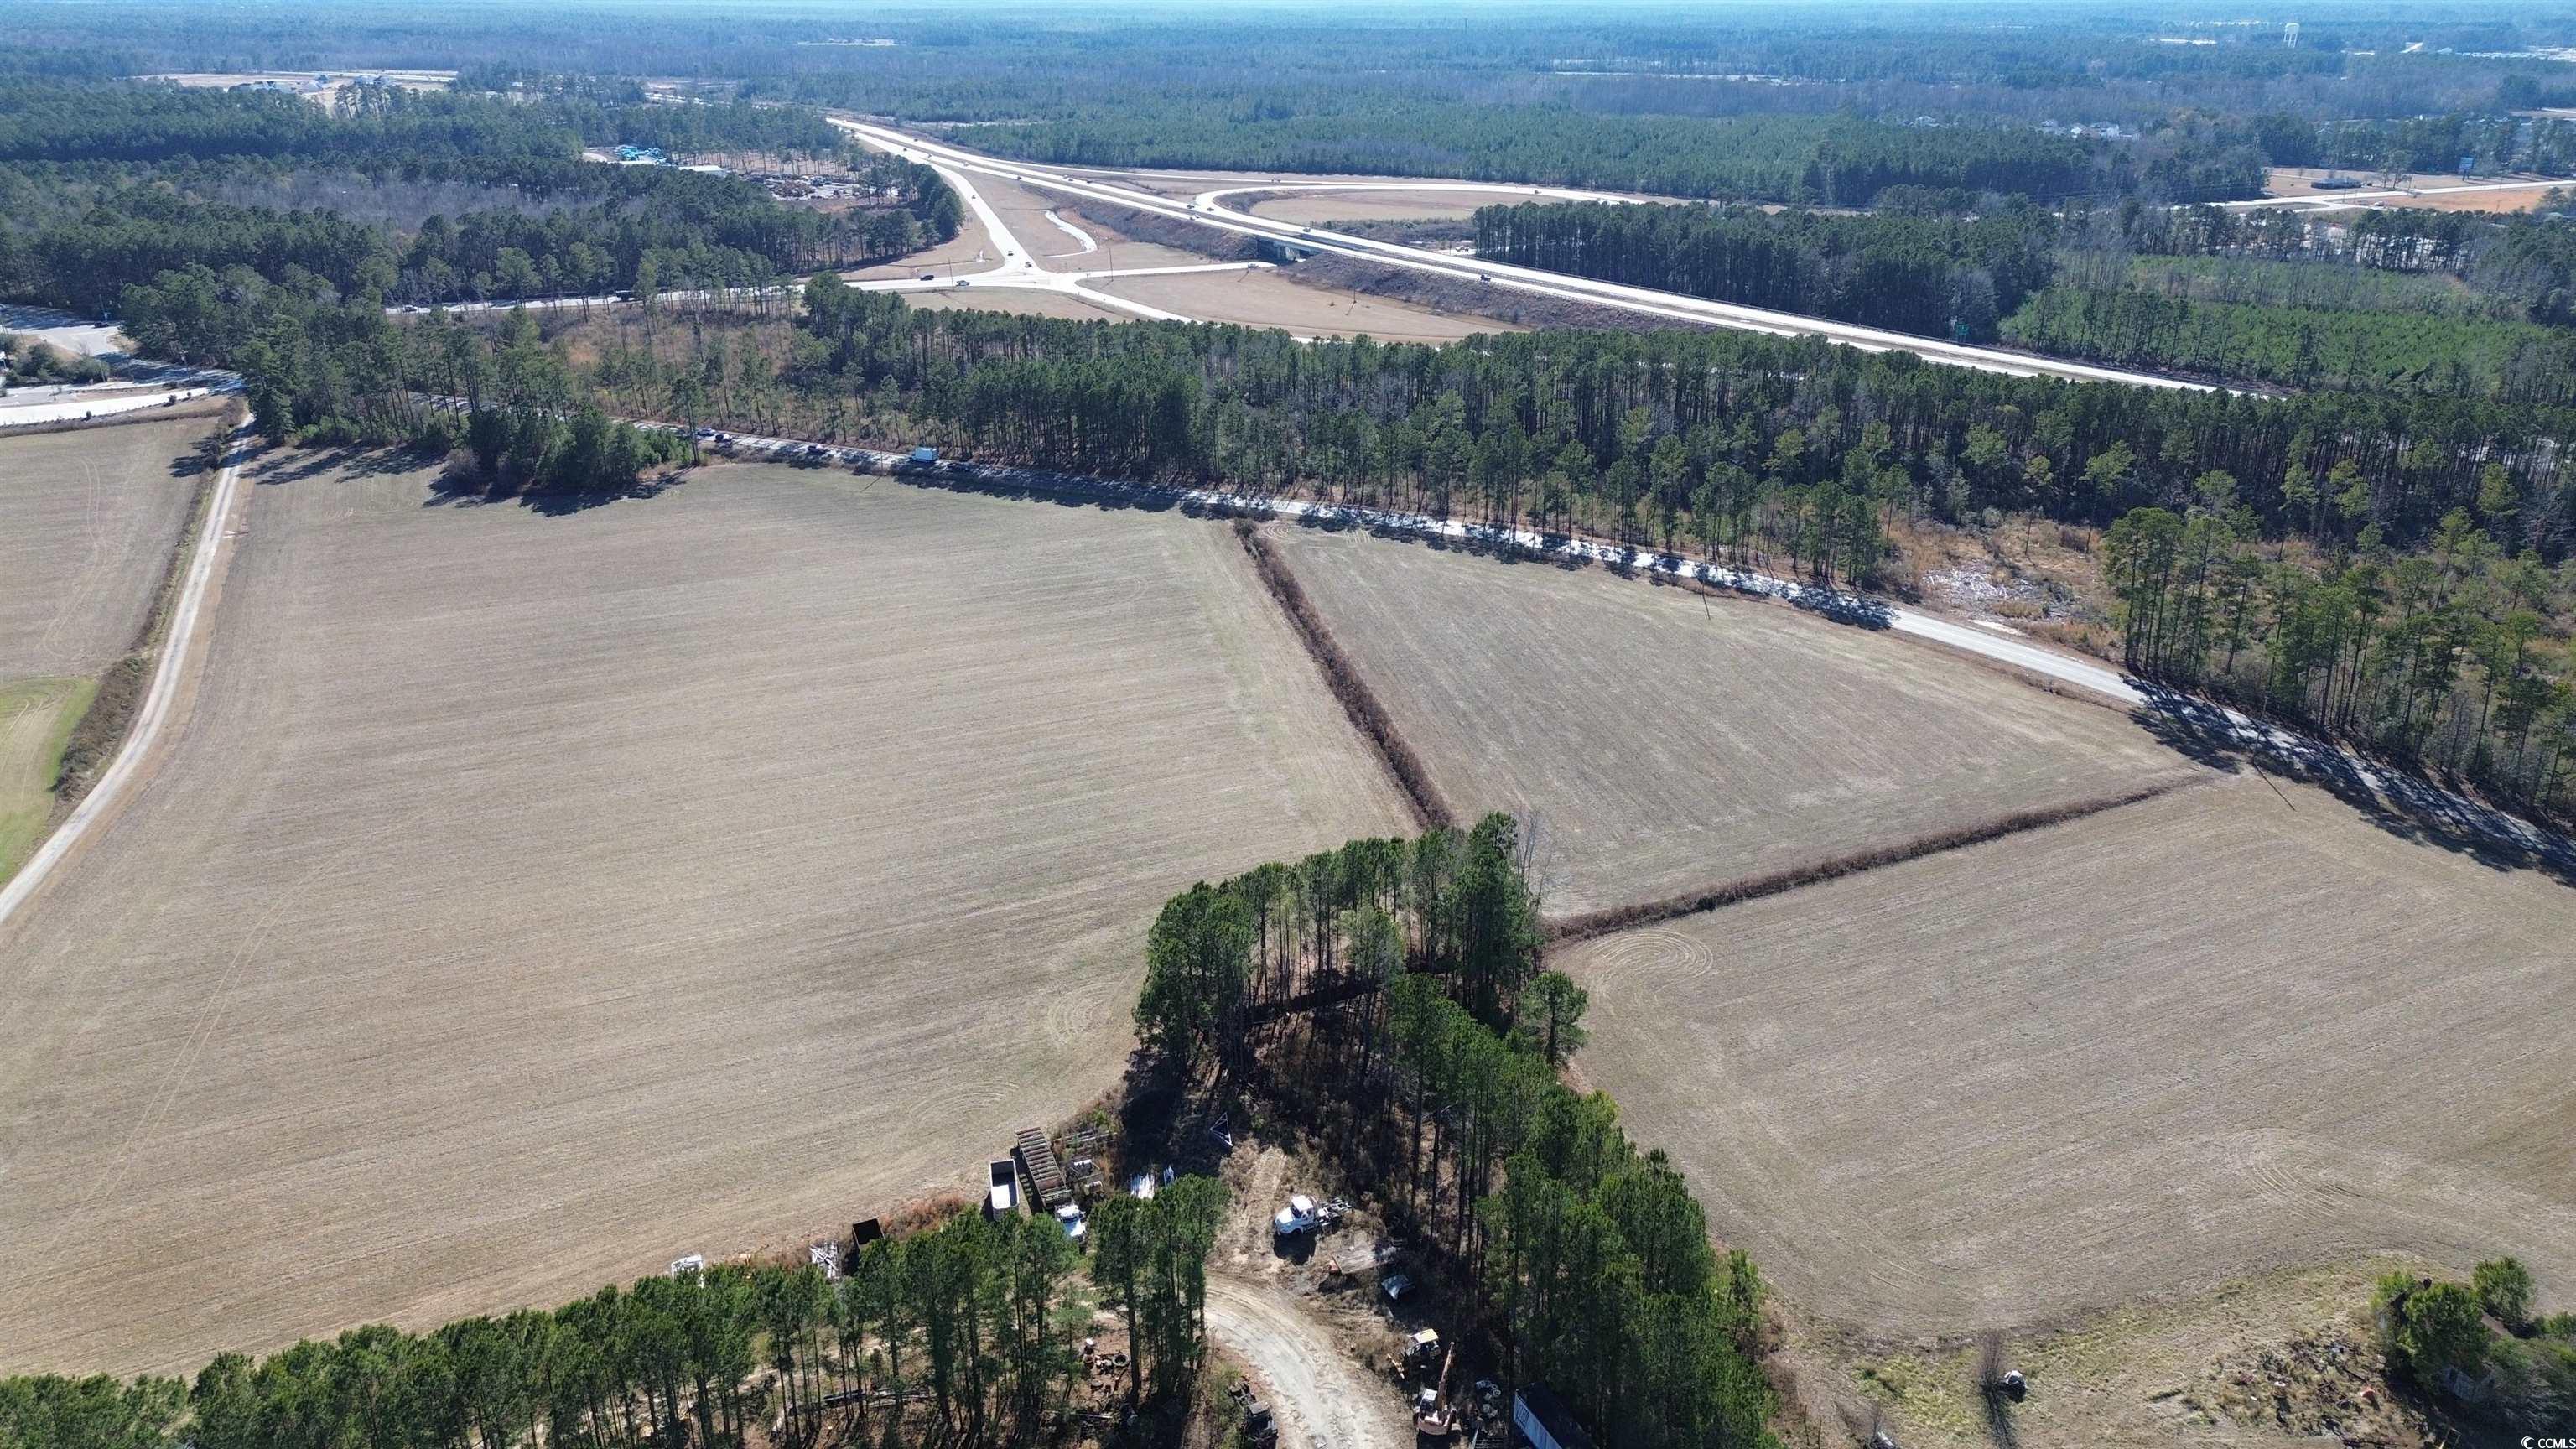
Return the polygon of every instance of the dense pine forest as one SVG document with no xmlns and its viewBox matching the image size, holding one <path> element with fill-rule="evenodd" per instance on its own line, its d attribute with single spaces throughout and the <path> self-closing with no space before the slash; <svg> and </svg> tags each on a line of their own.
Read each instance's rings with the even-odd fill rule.
<svg viewBox="0 0 2576 1449">
<path fill-rule="evenodd" d="M 1184 1089 L 1206 1078 L 1258 1090 L 1335 1145 L 1343 1167 L 1382 1198 L 1427 1251 L 1420 1270 L 1445 1276 L 1501 1349 L 1512 1380 L 1551 1382 L 1602 1442 L 1656 1449 L 1771 1445 L 1772 1390 L 1758 1369 L 1763 1281 L 1743 1253 L 1719 1256 L 1681 1172 L 1628 1138 L 1607 1095 L 1576 1093 L 1559 1075 L 1583 1040 L 1584 993 L 1562 974 L 1542 971 L 1525 839 L 1513 817 L 1494 813 L 1467 830 L 1440 829 L 1414 840 L 1369 840 L 1194 888 L 1166 903 L 1153 928 L 1135 1024 L 1159 1071 Z"/>
<path fill-rule="evenodd" d="M 1497 261 L 1932 336 L 1992 338 L 1997 322 L 2050 277 L 2057 222 L 2047 211 L 2020 207 L 1975 220 L 1905 215 L 1836 215 L 1807 211 L 1772 213 L 1749 207 L 1704 209 L 1571 203 L 1487 207 L 1476 213 L 1476 254 Z"/>
<path fill-rule="evenodd" d="M 878 157 L 852 161 L 882 204 L 831 215 L 785 207 L 744 178 L 584 162 L 582 147 L 620 143 L 842 157 L 846 143 L 810 112 L 748 105 L 676 106 L 578 95 L 512 99 L 359 86 L 336 114 L 295 95 L 128 86 L 47 84 L 0 90 L 0 192 L 16 203 L 0 214 L 0 295 L 95 315 L 114 309 L 124 288 L 192 268 L 249 267 L 267 281 L 416 304 L 600 293 L 650 284 L 673 290 L 757 286 L 817 265 L 845 265 L 898 254 L 954 235 L 963 212 L 957 197 L 929 169 Z"/>
</svg>

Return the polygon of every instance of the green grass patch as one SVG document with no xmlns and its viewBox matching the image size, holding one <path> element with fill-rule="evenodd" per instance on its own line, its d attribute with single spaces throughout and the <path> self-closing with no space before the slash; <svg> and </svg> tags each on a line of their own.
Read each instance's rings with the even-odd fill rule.
<svg viewBox="0 0 2576 1449">
<path fill-rule="evenodd" d="M 87 713 L 98 691 L 98 679 L 41 678 L 0 684 L 0 881 L 5 881 L 32 852 L 52 819 L 64 755 L 78 724 Z"/>
</svg>

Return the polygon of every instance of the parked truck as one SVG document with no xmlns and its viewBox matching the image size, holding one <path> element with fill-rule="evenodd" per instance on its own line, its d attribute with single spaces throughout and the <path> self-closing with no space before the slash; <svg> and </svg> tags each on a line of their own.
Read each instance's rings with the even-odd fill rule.
<svg viewBox="0 0 2576 1449">
<path fill-rule="evenodd" d="M 1008 1158 L 991 1160 L 988 1171 L 988 1195 L 984 1214 L 989 1219 L 998 1219 L 1016 1214 L 1020 1208 L 1018 1175 L 1014 1162 Z"/>
</svg>

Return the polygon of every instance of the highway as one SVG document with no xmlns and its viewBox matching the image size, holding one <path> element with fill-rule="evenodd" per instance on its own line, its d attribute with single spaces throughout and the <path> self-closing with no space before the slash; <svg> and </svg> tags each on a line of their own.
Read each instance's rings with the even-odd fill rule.
<svg viewBox="0 0 2576 1449">
<path fill-rule="evenodd" d="M 1209 190 L 1184 203 L 1116 180 L 991 157 L 868 122 L 833 116 L 832 122 L 878 148 L 935 168 L 955 185 L 981 220 L 990 210 L 973 191 L 972 176 L 983 175 L 1042 191 L 1098 201 L 1315 252 L 1346 256 L 1479 285 L 1593 304 L 1662 320 L 1724 327 L 1786 337 L 1814 337 L 1868 351 L 1909 351 L 1928 361 L 2021 377 L 2048 377 L 2169 389 L 2213 391 L 2208 384 L 1912 335 L 1515 266 L 1265 218 L 1227 206 L 1225 198 L 1248 191 L 1343 188 L 1318 182 L 1245 183 Z M 1625 200 L 1600 194 L 1553 188 L 1425 180 L 1411 189 L 1491 191 L 1497 194 L 1570 199 Z M 1407 189 L 1406 183 L 1356 183 L 1348 189 Z"/>
</svg>

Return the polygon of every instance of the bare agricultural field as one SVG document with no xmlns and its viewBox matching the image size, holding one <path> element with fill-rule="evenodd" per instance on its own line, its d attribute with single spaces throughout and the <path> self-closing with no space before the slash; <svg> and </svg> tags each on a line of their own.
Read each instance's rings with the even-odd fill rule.
<svg viewBox="0 0 2576 1449">
<path fill-rule="evenodd" d="M 1358 536 L 1276 529 L 1291 569 L 1452 805 L 1462 816 L 1497 809 L 1536 814 L 1546 843 L 1545 905 L 1556 916 L 1664 898 L 1697 887 L 1816 863 L 2017 812 L 2063 805 L 2198 772 L 2117 713 L 2053 696 L 1868 630 L 1816 620 L 1785 607 L 1703 597 L 1595 571 L 1500 561 Z"/>
<path fill-rule="evenodd" d="M 1299 285 L 1267 269 L 1155 276 L 1101 278 L 1089 284 L 1096 289 L 1206 321 L 1285 329 L 1302 336 L 1370 336 L 1381 341 L 1445 342 L 1483 333 L 1522 330 L 1511 324 L 1451 314 L 1400 301 Z"/>
<path fill-rule="evenodd" d="M 1115 1081 L 1152 910 L 1193 879 L 1407 825 L 1406 813 L 1225 530 L 1202 521 L 984 498 L 783 465 L 714 467 L 662 494 L 554 516 L 512 504 L 432 507 L 431 476 L 289 455 L 265 465 L 224 585 L 193 712 L 147 791 L 3 939 L 12 1046 L 0 1059 L 1 1370 L 167 1370 L 377 1319 L 421 1328 L 460 1313 L 556 1301 L 677 1257 L 788 1239 L 973 1182 L 1018 1126 L 1060 1120 Z"/>
<path fill-rule="evenodd" d="M 2566 1070 L 2565 1023 L 2576 1009 L 2565 944 L 2576 892 L 2538 873 L 2505 871 L 2384 830 L 2326 793 L 2246 775 L 2127 808 L 1578 947 L 1559 962 L 1592 993 L 1587 1077 L 1618 1098 L 1633 1133 L 1668 1149 L 1695 1182 L 1717 1234 L 1750 1252 L 1811 1316 L 1892 1337 L 2041 1323 L 2273 1269 L 2402 1250 L 2459 1270 L 2495 1254 L 2517 1254 L 2561 1300 L 2576 1277 L 2576 1078 Z"/>
<path fill-rule="evenodd" d="M 189 457 L 197 441 L 219 424 L 202 417 L 0 439 L 0 681 L 93 674 L 127 651 L 140 631 L 198 488 Z"/>
<path fill-rule="evenodd" d="M 198 485 L 190 455 L 197 439 L 219 423 L 202 417 L 0 438 L 0 881 L 5 881 L 47 833 L 60 806 L 55 787 L 66 744 L 96 693 L 99 676 L 136 643 L 187 519 Z"/>
</svg>

